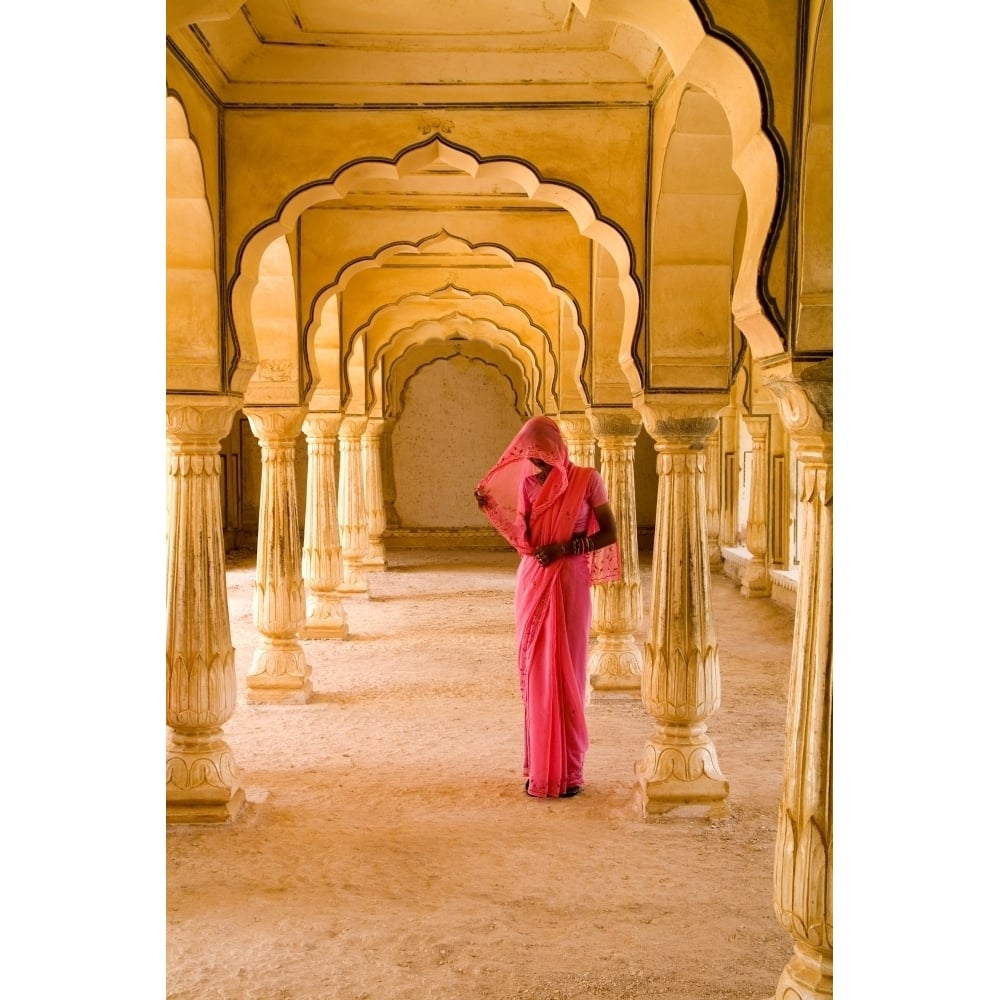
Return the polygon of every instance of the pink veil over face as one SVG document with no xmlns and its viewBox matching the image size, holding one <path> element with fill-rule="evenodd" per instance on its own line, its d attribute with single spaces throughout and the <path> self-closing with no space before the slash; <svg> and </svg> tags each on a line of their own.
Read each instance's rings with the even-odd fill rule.
<svg viewBox="0 0 1000 1000">
<path fill-rule="evenodd" d="M 570 462 L 567 448 L 557 423 L 548 416 L 534 416 L 525 423 L 498 460 L 477 486 L 476 493 L 486 500 L 480 507 L 499 533 L 522 555 L 532 555 L 538 546 L 546 542 L 568 540 L 537 537 L 528 539 L 521 499 L 524 479 L 539 472 L 530 459 L 535 458 L 545 462 L 551 469 L 534 503 L 531 522 L 534 526 L 547 519 L 542 516 L 563 498 L 570 484 L 570 478 L 585 471 Z M 588 556 L 593 583 L 621 579 L 620 551 L 617 542 Z M 587 533 L 598 530 L 596 518 L 591 514 Z"/>
<path fill-rule="evenodd" d="M 494 465 L 478 484 L 476 493 L 487 498 L 481 508 L 499 533 L 521 554 L 528 555 L 533 554 L 535 547 L 526 537 L 524 513 L 520 508 L 523 481 L 539 471 L 530 460 L 536 458 L 551 466 L 551 471 L 537 499 L 535 510 L 536 515 L 552 504 L 564 492 L 568 482 L 569 466 L 568 451 L 557 424 L 549 416 L 530 417 L 515 436 Z"/>
</svg>

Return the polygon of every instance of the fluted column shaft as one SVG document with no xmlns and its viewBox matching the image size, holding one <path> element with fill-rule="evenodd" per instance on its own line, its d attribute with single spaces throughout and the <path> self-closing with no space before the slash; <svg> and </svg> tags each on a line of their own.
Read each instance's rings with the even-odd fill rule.
<svg viewBox="0 0 1000 1000">
<path fill-rule="evenodd" d="M 348 634 L 347 619 L 338 589 L 342 580 L 340 532 L 337 511 L 336 463 L 339 445 L 337 432 L 343 415 L 333 412 L 310 412 L 304 422 L 308 451 L 306 502 L 302 562 L 302 574 L 307 587 L 306 618 L 301 635 L 311 638 L 342 638 Z"/>
<path fill-rule="evenodd" d="M 800 497 L 804 519 L 788 699 L 783 788 L 778 824 L 774 881 L 774 903 L 777 916 L 793 940 L 794 954 L 779 979 L 775 1000 L 822 1000 L 833 996 L 833 919 L 832 896 L 833 866 L 832 729 L 833 505 L 832 376 L 824 366 L 818 365 L 821 378 L 797 382 L 791 379 L 769 384 L 779 400 L 781 417 L 795 443 L 802 470 Z"/>
<path fill-rule="evenodd" d="M 714 818 L 728 815 L 728 781 L 722 775 L 714 745 L 707 732 L 707 720 L 721 705 L 721 681 L 711 599 L 711 586 L 706 527 L 704 444 L 717 425 L 715 410 L 687 405 L 674 411 L 657 409 L 652 417 L 644 412 L 645 427 L 654 440 L 657 453 L 658 490 L 653 563 L 653 589 L 649 637 L 645 647 L 641 684 L 641 700 L 657 726 L 636 766 L 638 800 L 644 817 L 654 819 L 668 816 Z"/>
<path fill-rule="evenodd" d="M 609 500 L 617 522 L 622 568 L 622 580 L 598 584 L 593 587 L 594 608 L 593 631 L 595 638 L 588 660 L 588 670 L 592 695 L 600 697 L 639 697 L 642 666 L 641 652 L 634 633 L 642 623 L 642 593 L 638 565 L 637 521 L 635 507 L 634 447 L 641 425 L 641 416 L 634 410 L 590 410 L 590 416 L 601 454 L 601 474 L 608 488 Z"/>
<path fill-rule="evenodd" d="M 220 485 L 221 473 L 220 443 L 229 430 L 240 402 L 228 397 L 187 398 L 167 396 L 168 485 L 167 510 L 166 719 L 171 730 L 166 763 L 167 823 L 209 823 L 230 821 L 246 801 L 240 771 L 221 728 L 232 715 L 236 704 L 235 652 L 231 640 L 227 594 Z"/>
<path fill-rule="evenodd" d="M 558 422 L 564 439 L 566 443 L 570 461 L 579 466 L 596 468 L 596 453 L 594 432 L 591 421 L 587 415 L 581 414 L 568 414 L 559 416 Z"/>
<path fill-rule="evenodd" d="M 771 586 L 768 568 L 768 499 L 769 485 L 768 462 L 768 438 L 771 418 L 765 416 L 744 416 L 744 421 L 752 440 L 749 505 L 745 544 L 752 556 L 741 574 L 741 593 L 748 597 L 770 596 Z"/>
<path fill-rule="evenodd" d="M 720 444 L 721 432 L 718 428 L 707 438 L 705 447 L 706 487 L 706 529 L 710 567 L 714 570 L 720 570 L 724 564 L 720 545 L 721 515 L 721 467 Z"/>
<path fill-rule="evenodd" d="M 275 407 L 261 406 L 244 408 L 251 428 L 260 445 L 262 473 L 255 584 L 254 623 L 260 635 L 247 678 L 247 698 L 250 703 L 306 703 L 311 695 L 311 670 L 297 637 L 305 622 L 305 598 L 295 473 L 295 446 L 306 412 L 304 407 Z"/>
<path fill-rule="evenodd" d="M 364 466 L 362 452 L 362 438 L 368 418 L 354 416 L 345 418 L 339 430 L 340 462 L 338 510 L 341 535 L 343 579 L 340 590 L 350 593 L 363 593 L 367 591 L 367 574 L 363 563 L 369 544 L 367 510 L 365 500 Z"/>
<path fill-rule="evenodd" d="M 370 571 L 380 571 L 386 568 L 387 562 L 383 539 L 386 524 L 382 475 L 382 438 L 385 422 L 382 418 L 369 418 L 362 436 L 362 462 L 365 486 L 364 492 L 367 515 L 367 549 L 363 558 L 363 565 Z"/>
</svg>

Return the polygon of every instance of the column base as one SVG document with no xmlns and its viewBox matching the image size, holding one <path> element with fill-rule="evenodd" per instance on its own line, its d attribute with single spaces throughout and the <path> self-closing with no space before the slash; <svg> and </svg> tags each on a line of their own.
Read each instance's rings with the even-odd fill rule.
<svg viewBox="0 0 1000 1000">
<path fill-rule="evenodd" d="M 740 591 L 743 596 L 750 597 L 769 597 L 771 592 L 771 582 L 767 567 L 763 561 L 755 557 L 752 561 L 743 566 L 741 573 Z"/>
<path fill-rule="evenodd" d="M 346 623 L 337 624 L 327 619 L 308 619 L 299 634 L 301 638 L 310 639 L 347 638 L 349 634 L 349 629 Z"/>
<path fill-rule="evenodd" d="M 644 819 L 679 818 L 718 819 L 729 816 L 728 796 L 730 783 L 721 774 L 714 746 L 709 738 L 702 733 L 682 732 L 654 736 L 646 745 L 642 759 L 634 765 L 637 781 L 634 787 L 635 798 Z"/>
<path fill-rule="evenodd" d="M 350 563 L 345 559 L 342 564 L 343 578 L 337 588 L 338 592 L 350 594 L 364 593 L 368 591 L 367 572 L 361 563 L 356 562 Z"/>
<path fill-rule="evenodd" d="M 323 592 L 322 594 L 314 593 L 307 604 L 307 616 L 304 624 L 300 630 L 299 635 L 308 638 L 344 638 L 349 634 L 345 611 L 339 598 L 335 593 Z"/>
<path fill-rule="evenodd" d="M 794 955 L 785 967 L 780 977 L 775 994 L 775 1000 L 826 1000 L 833 997 L 833 969 L 832 954 L 826 955 L 817 952 L 812 954 L 803 946 L 796 944 Z"/>
<path fill-rule="evenodd" d="M 718 539 L 714 539 L 709 538 L 709 563 L 711 571 L 718 571 L 723 569 L 724 565 L 724 559 Z"/>
<path fill-rule="evenodd" d="M 593 695 L 602 698 L 636 698 L 640 696 L 642 664 L 642 655 L 633 634 L 609 635 L 605 633 L 598 635 L 596 643 L 588 658 L 588 667 L 590 688 Z"/>
<path fill-rule="evenodd" d="M 166 821 L 168 825 L 195 824 L 224 824 L 233 822 L 240 814 L 246 802 L 245 792 L 239 788 L 235 795 L 227 802 L 213 805 L 201 803 L 172 803 L 168 800 L 166 811 Z"/>
<path fill-rule="evenodd" d="M 252 665 L 246 679 L 247 687 L 247 702 L 253 704 L 306 704 L 313 693 L 310 680 L 311 668 L 307 662 L 303 651 L 296 640 L 266 640 L 255 652 Z"/>
<path fill-rule="evenodd" d="M 384 546 L 382 542 L 372 543 L 370 547 L 360 564 L 368 571 L 384 571 L 388 564 Z"/>
<path fill-rule="evenodd" d="M 189 823 L 209 824 L 229 822 L 239 814 L 245 802 L 245 793 L 240 783 L 241 776 L 230 748 L 221 737 L 221 729 L 208 733 L 185 733 L 174 731 L 168 750 L 166 766 L 166 819 L 168 824 Z"/>
</svg>

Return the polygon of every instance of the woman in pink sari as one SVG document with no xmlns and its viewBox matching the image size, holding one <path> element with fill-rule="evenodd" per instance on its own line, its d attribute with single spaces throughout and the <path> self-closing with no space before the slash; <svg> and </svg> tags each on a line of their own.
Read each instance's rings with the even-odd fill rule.
<svg viewBox="0 0 1000 1000">
<path fill-rule="evenodd" d="M 545 415 L 530 418 L 475 490 L 476 501 L 498 531 L 521 555 L 515 586 L 515 618 L 520 686 L 524 709 L 524 760 L 525 792 L 534 797 L 570 797 L 579 793 L 584 783 L 584 759 L 589 743 L 585 714 L 588 644 L 591 619 L 591 584 L 621 578 L 616 524 L 603 479 L 595 469 L 572 464 L 557 424 Z"/>
</svg>

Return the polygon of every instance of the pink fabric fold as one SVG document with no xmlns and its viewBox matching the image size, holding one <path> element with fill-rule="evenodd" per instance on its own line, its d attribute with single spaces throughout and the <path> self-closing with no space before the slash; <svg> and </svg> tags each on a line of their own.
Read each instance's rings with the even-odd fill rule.
<svg viewBox="0 0 1000 1000">
<path fill-rule="evenodd" d="M 538 797 L 564 795 L 568 787 L 583 785 L 584 759 L 589 743 L 585 713 L 586 669 L 591 613 L 590 584 L 620 578 L 620 558 L 617 543 L 585 556 L 561 558 L 544 567 L 534 557 L 535 549 L 546 544 L 569 541 L 586 508 L 588 535 L 600 528 L 587 502 L 588 492 L 607 497 L 596 470 L 572 464 L 557 424 L 548 417 L 534 417 L 527 422 L 476 490 L 487 499 L 482 509 L 498 531 L 522 555 L 515 587 L 515 619 L 520 687 L 524 708 L 524 774 L 528 779 L 528 793 Z M 539 458 L 552 468 L 536 493 L 527 521 L 525 480 L 538 473 L 530 458 Z"/>
</svg>

